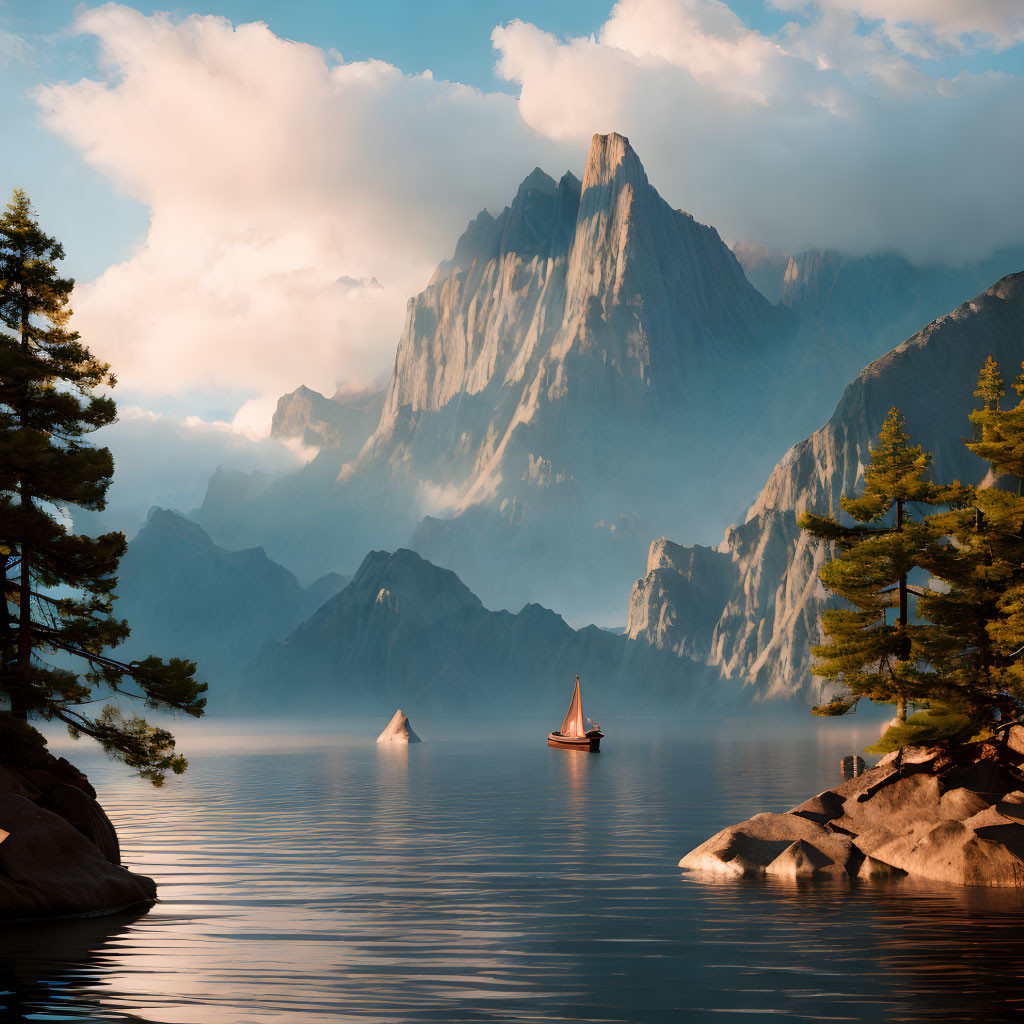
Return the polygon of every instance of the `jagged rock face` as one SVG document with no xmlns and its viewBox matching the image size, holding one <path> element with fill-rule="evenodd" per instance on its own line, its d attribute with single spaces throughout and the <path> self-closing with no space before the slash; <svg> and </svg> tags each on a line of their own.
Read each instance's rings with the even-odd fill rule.
<svg viewBox="0 0 1024 1024">
<path fill-rule="evenodd" d="M 557 183 L 538 168 L 526 178 L 511 205 L 495 217 L 484 211 L 474 220 L 423 292 L 410 301 L 380 422 L 355 463 L 347 465 L 328 449 L 300 472 L 231 503 L 232 479 L 220 478 L 197 517 L 219 540 L 264 545 L 273 556 L 306 575 L 323 563 L 347 570 L 370 548 L 408 543 L 425 556 L 456 570 L 493 605 L 514 608 L 539 597 L 575 615 L 608 613 L 652 535 L 681 520 L 701 522 L 709 540 L 750 501 L 749 481 L 768 471 L 788 430 L 767 437 L 757 418 L 775 401 L 794 335 L 793 317 L 758 293 L 716 231 L 668 205 L 651 185 L 627 139 L 595 136 L 582 181 L 567 173 Z"/>
<path fill-rule="evenodd" d="M 331 399 L 303 385 L 294 391 L 281 397 L 278 401 L 272 421 L 271 436 L 275 438 L 300 440 L 307 447 L 321 449 L 338 449 L 344 460 L 354 458 L 379 422 L 384 396 L 384 392 L 337 392 Z"/>
<path fill-rule="evenodd" d="M 442 264 L 429 287 L 410 303 L 380 426 L 361 457 L 361 466 L 386 457 L 399 472 L 455 476 L 463 506 L 494 495 L 522 500 L 539 478 L 568 488 L 593 462 L 593 438 L 585 437 L 595 412 L 615 424 L 635 416 L 691 417 L 736 390 L 766 392 L 765 363 L 776 364 L 783 318 L 747 281 L 739 264 L 715 230 L 668 206 L 651 186 L 627 139 L 614 134 L 594 138 L 582 184 L 569 173 L 557 184 L 537 168 L 524 182 L 512 205 L 496 218 L 482 212 L 463 236 L 450 263 Z"/>
<path fill-rule="evenodd" d="M 847 387 L 830 421 L 812 436 L 791 449 L 774 470 L 743 523 L 729 528 L 717 551 L 731 560 L 736 581 L 715 625 L 707 660 L 726 677 L 753 687 L 760 697 L 817 698 L 809 648 L 820 640 L 819 619 L 827 598 L 816 576 L 826 557 L 825 546 L 802 533 L 796 521 L 804 510 L 836 514 L 841 494 L 852 494 L 862 482 L 863 466 L 889 408 L 897 405 L 904 414 L 912 439 L 933 453 L 933 479 L 981 483 L 987 465 L 963 447 L 977 374 L 987 355 L 992 354 L 1010 374 L 1024 360 L 1024 274 L 1014 274 L 935 322 L 869 366 Z M 646 609 L 647 620 L 678 621 L 683 617 L 667 606 L 671 599 L 666 593 L 664 605 Z M 687 630 L 676 625 L 660 641 L 669 648 L 677 647 Z M 640 600 L 637 583 L 632 600 Z"/>
<path fill-rule="evenodd" d="M 643 639 L 658 649 L 667 649 L 678 655 L 700 660 L 706 659 L 710 651 L 710 639 L 721 609 L 728 598 L 735 581 L 733 564 L 727 555 L 703 546 L 684 547 L 663 538 L 651 542 L 646 575 L 634 585 L 630 603 L 627 635 L 632 639 Z"/>
</svg>

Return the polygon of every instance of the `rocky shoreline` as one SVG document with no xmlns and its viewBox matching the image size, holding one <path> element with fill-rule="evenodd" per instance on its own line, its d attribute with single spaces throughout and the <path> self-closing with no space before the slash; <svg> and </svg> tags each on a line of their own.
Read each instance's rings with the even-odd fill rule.
<svg viewBox="0 0 1024 1024">
<path fill-rule="evenodd" d="M 960 885 L 1024 888 L 1024 727 L 1014 725 L 998 739 L 956 748 L 907 748 L 885 756 L 874 768 L 834 789 L 827 790 L 784 813 L 763 813 L 723 830 L 680 859 L 679 867 L 726 877 L 845 878 L 903 878 Z"/>
<path fill-rule="evenodd" d="M 154 901 L 157 887 L 151 878 L 132 873 L 121 865 L 119 845 L 115 829 L 104 812 L 88 779 L 64 758 L 49 758 L 44 767 L 25 768 L 0 764 L 0 921 L 108 914 Z"/>
</svg>

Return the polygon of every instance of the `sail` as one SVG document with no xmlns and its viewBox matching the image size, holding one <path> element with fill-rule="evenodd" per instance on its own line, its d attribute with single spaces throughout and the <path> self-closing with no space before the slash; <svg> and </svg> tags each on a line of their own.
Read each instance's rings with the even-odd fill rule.
<svg viewBox="0 0 1024 1024">
<path fill-rule="evenodd" d="M 574 694 L 568 712 L 562 724 L 560 732 L 563 736 L 580 737 L 585 735 L 583 720 L 579 678 L 577 674 Z"/>
</svg>

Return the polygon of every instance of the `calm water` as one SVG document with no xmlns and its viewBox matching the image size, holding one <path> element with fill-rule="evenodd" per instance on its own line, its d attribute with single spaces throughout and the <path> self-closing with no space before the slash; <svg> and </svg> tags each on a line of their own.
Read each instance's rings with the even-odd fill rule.
<svg viewBox="0 0 1024 1024">
<path fill-rule="evenodd" d="M 550 750 L 543 743 L 548 724 L 504 723 L 502 742 L 466 738 L 464 727 L 413 720 L 425 743 L 407 749 L 381 750 L 372 742 L 376 721 L 360 737 L 331 735 L 323 722 L 312 733 L 287 725 L 276 735 L 247 734 L 241 724 L 203 723 L 180 744 L 193 757 L 190 771 L 158 792 L 77 743 L 73 757 L 88 771 L 120 833 L 126 864 L 159 880 L 161 901 L 145 915 L 6 929 L 0 940 L 0 1011 L 7 1019 L 188 1022 L 361 1021 L 988 1021 L 1016 1019 L 1024 1007 L 1024 903 L 1010 892 L 698 880 L 674 867 L 681 854 L 723 826 L 763 809 L 783 810 L 839 780 L 839 760 L 878 735 L 875 722 L 697 722 L 672 728 L 637 723 L 610 727 L 605 749 L 596 755 Z"/>
</svg>

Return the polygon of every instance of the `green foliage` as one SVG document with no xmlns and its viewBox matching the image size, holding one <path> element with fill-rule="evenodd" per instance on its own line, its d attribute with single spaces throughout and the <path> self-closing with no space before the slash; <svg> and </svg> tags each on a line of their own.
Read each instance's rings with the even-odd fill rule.
<svg viewBox="0 0 1024 1024">
<path fill-rule="evenodd" d="M 1019 398 L 1024 396 L 1024 361 L 1022 361 L 1021 366 L 1022 372 L 1014 379 L 1013 387 Z"/>
<path fill-rule="evenodd" d="M 991 464 L 996 474 L 1024 477 L 1024 402 L 1019 403 L 1013 410 L 999 410 L 998 400 L 986 399 L 985 407 L 971 413 L 970 418 L 975 427 L 975 437 L 966 444 L 971 451 Z M 980 395 L 983 390 L 992 390 L 991 385 L 982 383 L 987 371 L 991 367 L 990 373 L 999 376 L 998 364 L 989 356 L 979 382 L 979 387 L 975 394 Z M 1013 383 L 1018 395 L 1024 394 L 1024 372 Z"/>
<path fill-rule="evenodd" d="M 128 637 L 128 624 L 112 615 L 117 565 L 126 547 L 120 532 L 91 538 L 68 532 L 68 505 L 102 510 L 114 470 L 110 451 L 87 444 L 88 434 L 115 421 L 115 404 L 106 392 L 117 383 L 108 365 L 95 358 L 69 325 L 73 280 L 60 277 L 56 263 L 64 256 L 62 245 L 39 229 L 26 193 L 16 190 L 0 221 L 0 546 L 5 614 L 0 617 L 0 686 L 11 706 L 0 718 L 24 722 L 31 718 L 62 721 L 75 736 L 86 734 L 156 783 L 169 771 L 184 771 L 185 759 L 175 755 L 172 735 L 108 704 L 97 717 L 88 710 L 100 695 L 138 699 L 148 707 L 202 715 L 206 685 L 194 679 L 195 664 L 180 659 L 119 662 L 105 653 Z M 85 667 L 78 673 L 53 662 L 54 654 L 75 659 Z"/>
<path fill-rule="evenodd" d="M 943 709 L 930 709 L 911 715 L 904 723 L 891 726 L 876 744 L 865 748 L 865 753 L 884 754 L 910 746 L 928 746 L 941 742 L 967 741 L 974 734 L 975 724 L 969 716 Z"/>
<path fill-rule="evenodd" d="M 997 363 L 991 355 L 989 355 L 979 375 L 978 383 L 974 395 L 981 398 L 985 404 L 985 409 L 998 410 L 999 406 L 999 400 L 1006 395 L 1003 379 Z"/>
<path fill-rule="evenodd" d="M 904 517 L 907 502 L 933 503 L 939 492 L 927 477 L 931 457 L 918 446 L 912 446 L 901 412 L 893 407 L 888 414 L 864 471 L 865 491 L 859 498 L 841 497 L 840 507 L 861 525 L 848 527 L 831 518 L 805 514 L 800 519 L 801 528 L 839 548 L 837 556 L 821 568 L 819 575 L 824 586 L 844 599 L 844 607 L 827 610 L 822 617 L 822 628 L 829 641 L 811 649 L 818 661 L 814 672 L 821 677 L 842 682 L 853 697 L 866 697 L 873 701 L 897 703 L 897 717 L 904 718 L 907 702 L 921 695 L 916 667 L 926 626 L 909 621 L 907 578 L 934 540 L 928 528 Z M 886 610 L 896 606 L 894 622 L 887 621 Z M 887 526 L 882 520 L 895 510 L 895 522 Z"/>
<path fill-rule="evenodd" d="M 930 458 L 910 443 L 900 416 L 892 409 L 866 469 L 864 495 L 840 503 L 860 523 L 877 523 L 896 504 L 894 527 L 844 526 L 828 518 L 805 515 L 800 524 L 814 535 L 834 544 L 839 553 L 819 571 L 821 583 L 844 599 L 844 606 L 824 612 L 821 623 L 829 642 L 813 648 L 817 675 L 843 681 L 852 695 L 897 704 L 897 724 L 871 752 L 884 752 L 911 743 L 958 742 L 1004 715 L 1017 713 L 1024 689 L 1024 496 L 997 487 L 936 486 L 923 478 Z M 990 462 L 996 475 L 1024 475 L 1024 402 L 1006 411 L 997 407 L 1004 392 L 997 362 L 988 357 L 976 393 L 986 405 L 970 415 L 978 431 L 967 447 Z M 929 586 L 918 595 L 916 623 L 906 614 L 907 576 L 915 567 L 929 573 Z M 934 509 L 919 521 L 904 521 L 900 511 L 905 501 L 924 502 Z M 883 618 L 892 593 L 899 593 L 900 613 L 892 625 Z M 907 702 L 927 705 L 931 710 L 905 720 Z M 1019 393 L 1024 392 L 1024 374 L 1014 384 Z"/>
</svg>

